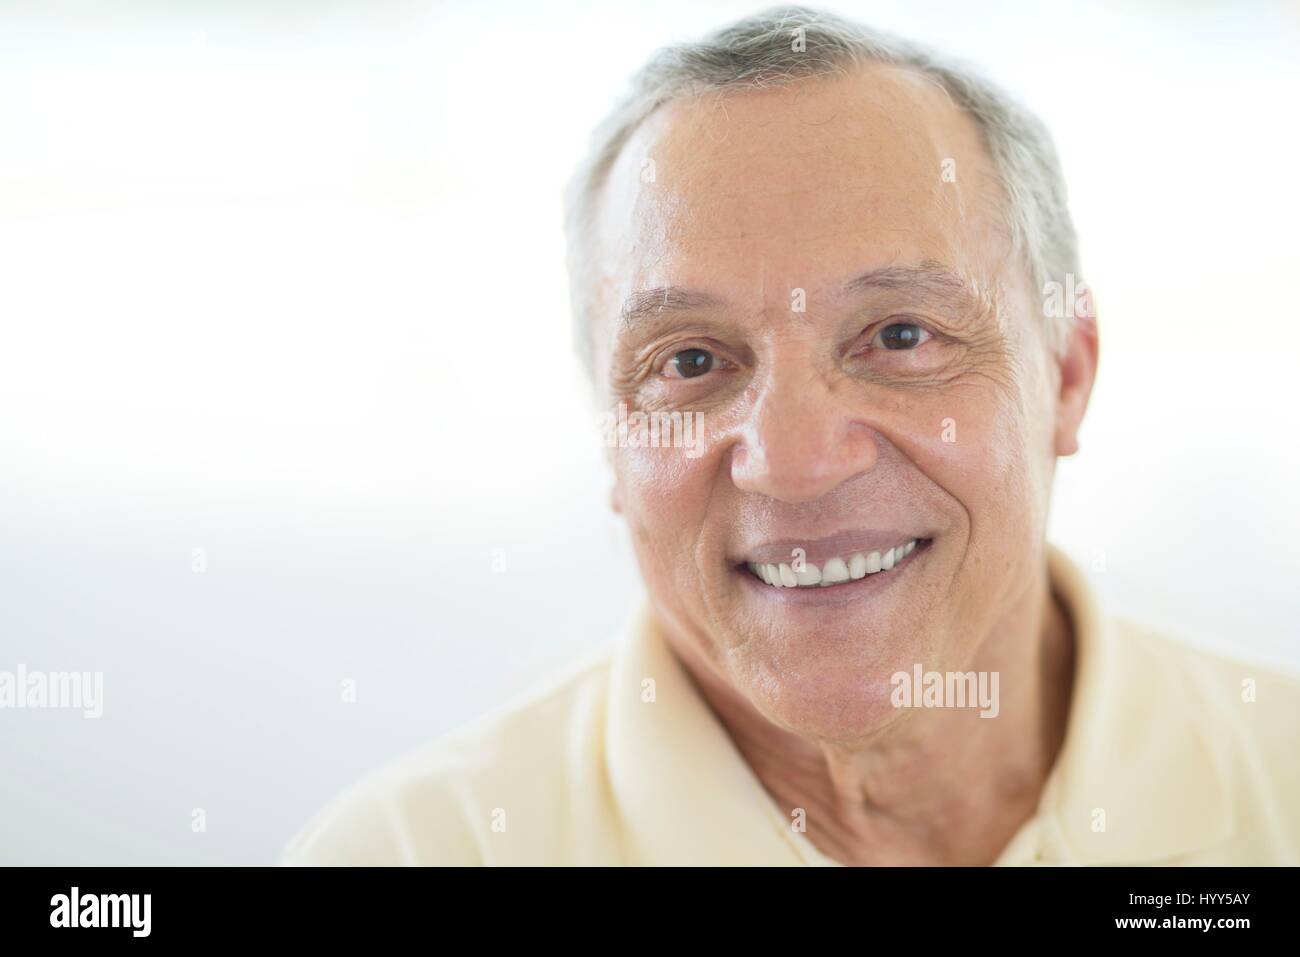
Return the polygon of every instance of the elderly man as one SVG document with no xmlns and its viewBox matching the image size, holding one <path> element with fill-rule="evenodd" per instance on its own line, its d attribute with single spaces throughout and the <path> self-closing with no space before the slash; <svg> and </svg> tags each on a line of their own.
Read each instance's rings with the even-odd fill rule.
<svg viewBox="0 0 1300 957">
<path fill-rule="evenodd" d="M 1044 540 L 1056 458 L 1073 453 L 1097 367 L 1098 342 L 1057 161 L 1043 125 L 983 80 L 922 50 L 813 11 L 787 8 L 744 20 L 702 41 L 661 51 L 638 75 L 631 96 L 603 127 L 570 195 L 571 270 L 580 344 L 604 410 L 620 409 L 612 443 L 613 507 L 626 519 L 650 599 L 617 646 L 530 699 L 437 742 L 371 777 L 320 814 L 287 848 L 286 863 L 539 864 L 1300 864 L 1300 688 L 1294 680 L 1206 655 L 1103 617 L 1080 573 Z M 698 422 L 697 442 L 632 440 L 634 415 L 664 425 Z"/>
</svg>

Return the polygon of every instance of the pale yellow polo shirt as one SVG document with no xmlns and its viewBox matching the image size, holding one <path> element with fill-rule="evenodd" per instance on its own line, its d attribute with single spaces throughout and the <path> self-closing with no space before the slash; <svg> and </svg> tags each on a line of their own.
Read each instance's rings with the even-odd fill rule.
<svg viewBox="0 0 1300 957">
<path fill-rule="evenodd" d="M 287 845 L 283 864 L 431 865 L 835 865 L 792 826 L 791 810 L 776 806 L 700 696 L 644 611 L 617 644 L 551 683 L 547 690 L 427 745 L 363 780 L 324 809 Z M 1065 743 L 1036 810 L 995 862 L 1002 865 L 1135 864 L 1300 864 L 1300 680 L 1252 665 L 1227 661 L 1102 617 L 1085 578 L 1060 551 L 1049 549 L 1050 581 L 1073 620 L 1077 645 L 1075 685 Z M 653 702 L 644 694 L 646 678 L 654 680 Z"/>
</svg>

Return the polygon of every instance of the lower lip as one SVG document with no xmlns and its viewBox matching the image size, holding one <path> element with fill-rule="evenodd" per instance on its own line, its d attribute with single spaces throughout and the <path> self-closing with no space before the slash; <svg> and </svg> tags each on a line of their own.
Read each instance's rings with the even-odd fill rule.
<svg viewBox="0 0 1300 957">
<path fill-rule="evenodd" d="M 756 577 L 743 565 L 735 569 L 736 573 L 757 593 L 771 600 L 792 604 L 805 604 L 821 606 L 836 605 L 871 597 L 878 594 L 903 575 L 927 553 L 932 541 L 925 540 L 917 544 L 915 549 L 890 570 L 869 574 L 862 578 L 823 587 L 775 587 L 767 584 Z"/>
</svg>

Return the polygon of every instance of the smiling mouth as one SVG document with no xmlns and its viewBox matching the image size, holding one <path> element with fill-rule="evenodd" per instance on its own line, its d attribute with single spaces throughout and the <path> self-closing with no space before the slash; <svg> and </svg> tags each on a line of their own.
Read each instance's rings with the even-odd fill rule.
<svg viewBox="0 0 1300 957">
<path fill-rule="evenodd" d="M 801 570 L 796 570 L 794 563 L 745 563 L 744 567 L 757 579 L 774 588 L 819 589 L 854 582 L 875 575 L 887 574 L 899 566 L 918 548 L 928 544 L 929 539 L 910 539 L 884 551 L 858 552 L 826 560 L 820 565 L 805 561 Z"/>
</svg>

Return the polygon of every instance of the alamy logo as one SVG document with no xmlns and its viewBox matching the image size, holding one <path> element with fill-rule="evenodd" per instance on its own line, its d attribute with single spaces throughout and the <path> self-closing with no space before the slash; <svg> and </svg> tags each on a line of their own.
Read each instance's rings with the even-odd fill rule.
<svg viewBox="0 0 1300 957">
<path fill-rule="evenodd" d="M 686 458 L 695 459 L 703 453 L 703 412 L 662 411 L 650 412 L 634 411 L 629 414 L 626 403 L 620 401 L 616 411 L 604 412 L 599 418 L 599 426 L 606 448 L 665 448 L 684 449 Z"/>
<path fill-rule="evenodd" d="M 134 937 L 149 937 L 151 928 L 151 894 L 97 894 L 81 895 L 78 887 L 72 886 L 70 894 L 58 894 L 51 898 L 50 925 L 56 928 L 131 928 Z"/>
<path fill-rule="evenodd" d="M 16 672 L 0 671 L 0 709 L 81 709 L 85 718 L 100 718 L 103 712 L 103 672 L 55 672 L 29 671 L 24 664 L 18 664 Z"/>
<path fill-rule="evenodd" d="M 900 670 L 891 676 L 891 703 L 897 708 L 980 708 L 980 718 L 993 718 L 999 714 L 999 672 L 951 672 L 923 671 L 922 664 L 916 664 L 911 674 Z"/>
</svg>

